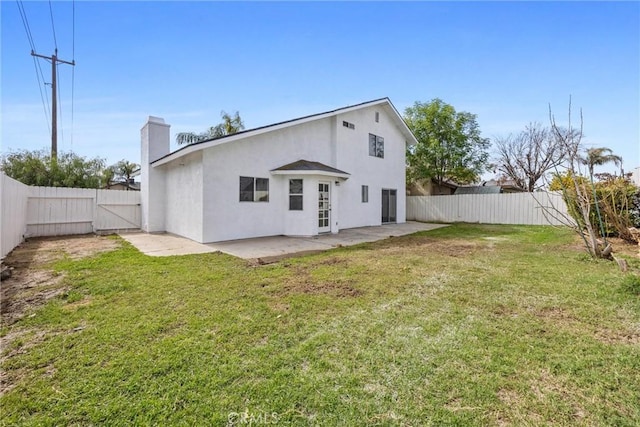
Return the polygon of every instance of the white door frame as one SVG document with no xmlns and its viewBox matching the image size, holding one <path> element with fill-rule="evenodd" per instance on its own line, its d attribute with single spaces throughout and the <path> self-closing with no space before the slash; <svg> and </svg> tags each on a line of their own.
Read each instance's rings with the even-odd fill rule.
<svg viewBox="0 0 640 427">
<path fill-rule="evenodd" d="M 318 225 L 318 233 L 324 233 L 331 231 L 331 181 L 318 181 L 318 213 L 316 218 Z"/>
</svg>

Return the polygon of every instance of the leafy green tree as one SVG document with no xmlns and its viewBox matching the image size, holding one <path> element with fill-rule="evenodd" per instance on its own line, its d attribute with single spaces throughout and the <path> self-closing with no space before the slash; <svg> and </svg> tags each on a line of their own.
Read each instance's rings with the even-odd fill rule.
<svg viewBox="0 0 640 427">
<path fill-rule="evenodd" d="M 114 182 L 115 176 L 115 172 L 113 167 L 108 167 L 103 170 L 101 180 L 101 187 L 105 187 L 109 188 L 110 185 Z"/>
<path fill-rule="evenodd" d="M 477 182 L 487 165 L 490 140 L 482 137 L 475 115 L 467 112 L 457 112 L 454 107 L 437 98 L 427 103 L 416 102 L 405 110 L 404 119 L 418 140 L 418 144 L 407 149 L 407 176 L 408 180 L 436 179 L 440 185 L 444 180 L 450 180 L 463 184 Z"/>
<path fill-rule="evenodd" d="M 62 187 L 91 188 L 100 188 L 106 161 L 100 158 L 87 159 L 72 152 L 58 153 L 57 158 L 52 158 L 49 151 L 44 149 L 32 151 L 24 150 L 6 153 L 0 160 L 0 167 L 6 175 L 27 185 Z"/>
<path fill-rule="evenodd" d="M 176 134 L 176 141 L 178 145 L 187 145 L 232 134 L 244 130 L 244 124 L 237 111 L 233 116 L 230 115 L 223 110 L 221 113 L 222 122 L 215 126 L 210 127 L 207 131 L 197 134 L 193 132 L 184 132 Z"/>
</svg>

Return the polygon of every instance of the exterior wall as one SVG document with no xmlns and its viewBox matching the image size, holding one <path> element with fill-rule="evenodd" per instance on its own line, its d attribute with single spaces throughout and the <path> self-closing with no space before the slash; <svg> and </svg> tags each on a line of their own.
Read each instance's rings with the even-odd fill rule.
<svg viewBox="0 0 640 427">
<path fill-rule="evenodd" d="M 169 153 L 170 149 L 170 126 L 164 123 L 163 119 L 150 116 L 141 131 L 141 203 L 142 209 L 141 216 L 141 229 L 148 232 L 163 232 L 166 228 L 165 223 L 166 189 L 164 172 L 159 168 L 150 167 L 150 163 Z"/>
<path fill-rule="evenodd" d="M 165 231 L 183 236 L 198 242 L 203 242 L 203 180 L 202 151 L 198 151 L 182 158 L 178 161 L 157 168 L 164 172 L 166 189 L 165 218 Z"/>
<path fill-rule="evenodd" d="M 26 233 L 27 215 L 27 199 L 29 192 L 29 187 L 11 178 L 7 177 L 4 173 L 0 173 L 0 228 L 1 232 L 0 241 L 0 257 L 4 257 L 12 250 L 22 242 Z"/>
<path fill-rule="evenodd" d="M 287 234 L 287 227 L 297 235 L 310 235 L 315 234 L 312 229 L 290 224 L 296 218 L 301 219 L 312 211 L 311 200 L 307 193 L 311 191 L 308 176 L 304 176 L 304 209 L 302 214 L 288 211 L 288 176 L 272 175 L 270 171 L 284 165 L 302 159 L 320 162 L 331 166 L 331 117 L 224 144 L 203 150 L 203 180 L 204 184 L 203 203 L 204 224 L 203 229 L 203 241 L 208 242 L 276 235 Z M 240 176 L 263 178 L 269 178 L 269 202 L 239 202 L 239 180 Z M 317 198 L 317 186 L 313 196 Z M 308 217 L 309 223 L 313 224 L 312 218 Z"/>
<path fill-rule="evenodd" d="M 147 166 L 164 151 L 155 149 L 153 132 L 160 136 L 160 148 L 165 146 L 162 127 L 166 127 L 166 146 L 168 150 L 168 127 L 161 119 L 151 118 L 142 132 L 142 159 L 143 227 L 145 231 L 168 231 L 201 242 L 210 242 L 286 234 L 307 236 L 318 234 L 318 183 L 322 181 L 330 183 L 331 203 L 330 231 L 335 233 L 344 228 L 378 225 L 382 222 L 382 189 L 396 189 L 396 222 L 403 223 L 406 219 L 405 162 L 406 140 L 402 130 L 396 126 L 393 115 L 397 114 L 389 104 L 381 103 L 374 106 L 361 108 L 226 141 L 200 149 L 154 166 Z M 241 176 L 269 179 L 269 202 L 239 202 L 239 180 Z M 302 159 L 322 163 L 351 174 L 346 180 L 315 172 L 293 171 L 289 174 L 272 173 L 271 170 Z M 289 179 L 304 179 L 303 211 L 289 211 Z M 384 158 L 369 156 L 369 133 L 384 137 Z M 369 200 L 364 204 L 361 199 L 361 185 L 369 186 Z M 356 129 L 343 127 L 343 120 L 353 123 Z M 375 112 L 379 113 L 379 122 L 375 121 Z"/>
<path fill-rule="evenodd" d="M 339 230 L 340 217 L 342 213 L 339 204 L 339 195 L 344 181 L 333 177 L 317 175 L 288 175 L 281 177 L 284 185 L 283 190 L 283 194 L 285 194 L 284 230 L 283 234 L 291 236 L 311 236 L 319 234 L 319 229 L 318 220 L 319 216 L 318 197 L 318 186 L 320 182 L 324 182 L 329 183 L 330 199 L 330 233 L 337 233 Z M 289 189 L 288 185 L 289 179 L 303 179 L 303 211 L 289 211 L 288 208 L 289 201 L 288 194 Z M 337 181 L 340 185 L 336 186 Z"/>
<path fill-rule="evenodd" d="M 337 126 L 337 168 L 351 174 L 350 178 L 340 186 L 340 202 L 341 212 L 339 228 L 346 228 L 381 225 L 382 189 L 397 189 L 397 223 L 403 223 L 406 219 L 405 161 L 406 151 L 406 142 L 402 133 L 395 125 L 390 116 L 396 112 L 389 112 L 387 105 L 378 105 L 337 115 L 335 118 Z M 369 133 L 384 137 L 384 158 L 369 156 Z M 369 203 L 361 203 L 361 185 L 369 185 Z M 355 124 L 355 129 L 350 129 L 342 125 L 343 120 Z M 379 112 L 379 122 L 375 122 L 375 112 Z"/>
</svg>

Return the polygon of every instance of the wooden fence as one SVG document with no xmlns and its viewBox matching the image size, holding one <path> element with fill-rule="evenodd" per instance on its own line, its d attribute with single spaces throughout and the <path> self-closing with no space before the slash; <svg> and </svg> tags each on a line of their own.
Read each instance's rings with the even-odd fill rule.
<svg viewBox="0 0 640 427">
<path fill-rule="evenodd" d="M 27 237 L 81 234 L 112 230 L 140 229 L 140 192 L 129 191 L 27 186 L 1 174 L 1 192 L 2 214 L 0 218 L 2 233 L 0 252 L 3 257 Z"/>
<path fill-rule="evenodd" d="M 561 195 L 554 193 L 537 192 L 533 193 L 515 193 L 463 195 L 421 196 L 407 196 L 407 219 L 428 222 L 460 222 L 494 224 L 549 225 L 565 225 L 568 217 L 567 209 Z"/>
</svg>

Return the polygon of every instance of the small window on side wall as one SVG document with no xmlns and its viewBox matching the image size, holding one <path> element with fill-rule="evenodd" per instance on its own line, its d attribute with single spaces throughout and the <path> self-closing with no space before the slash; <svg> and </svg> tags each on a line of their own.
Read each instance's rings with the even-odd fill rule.
<svg viewBox="0 0 640 427">
<path fill-rule="evenodd" d="M 362 185 L 361 192 L 361 199 L 362 203 L 368 203 L 368 185 Z"/>
<path fill-rule="evenodd" d="M 289 210 L 294 211 L 303 211 L 303 179 L 289 179 Z"/>
<path fill-rule="evenodd" d="M 375 114 L 375 122 L 378 123 L 379 121 L 379 112 L 376 111 Z"/>
<path fill-rule="evenodd" d="M 239 199 L 242 202 L 269 202 L 269 178 L 262 178 L 246 177 L 240 176 Z"/>
</svg>

